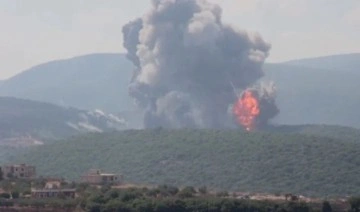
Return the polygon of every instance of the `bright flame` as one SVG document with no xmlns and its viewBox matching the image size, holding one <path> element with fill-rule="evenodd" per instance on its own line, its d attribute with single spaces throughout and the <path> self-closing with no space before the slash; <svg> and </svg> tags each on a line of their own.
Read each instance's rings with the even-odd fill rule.
<svg viewBox="0 0 360 212">
<path fill-rule="evenodd" d="M 258 100 L 251 91 L 247 90 L 242 95 L 233 106 L 233 112 L 236 117 L 239 124 L 243 126 L 248 131 L 254 130 L 256 118 L 260 113 L 259 101 Z"/>
</svg>

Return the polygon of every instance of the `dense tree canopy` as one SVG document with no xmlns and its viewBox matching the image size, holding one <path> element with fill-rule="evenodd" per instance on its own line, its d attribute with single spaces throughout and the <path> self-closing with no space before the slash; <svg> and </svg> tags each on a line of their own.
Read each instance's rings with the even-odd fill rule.
<svg viewBox="0 0 360 212">
<path fill-rule="evenodd" d="M 19 162 L 26 161 L 37 166 L 39 175 L 62 176 L 72 180 L 78 180 L 81 174 L 92 168 L 101 168 L 107 171 L 123 174 L 127 182 L 146 184 L 170 184 L 178 186 L 205 186 L 212 189 L 223 190 L 279 193 L 288 192 L 311 196 L 332 196 L 359 195 L 360 175 L 360 143 L 357 137 L 342 139 L 330 136 L 324 137 L 294 133 L 275 133 L 261 132 L 249 133 L 238 130 L 172 130 L 156 129 L 154 130 L 134 130 L 104 134 L 91 134 L 52 144 L 42 146 L 18 158 Z"/>
</svg>

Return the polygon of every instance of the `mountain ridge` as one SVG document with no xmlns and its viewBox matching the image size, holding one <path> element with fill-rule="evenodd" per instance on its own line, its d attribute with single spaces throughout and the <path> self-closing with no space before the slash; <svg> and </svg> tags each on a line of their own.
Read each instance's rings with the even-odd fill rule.
<svg viewBox="0 0 360 212">
<path fill-rule="evenodd" d="M 109 53 L 110 54 L 102 53 L 98 54 L 93 54 L 66 59 L 53 61 L 35 66 L 5 81 L 0 87 L 0 96 L 11 96 L 26 99 L 48 102 L 59 105 L 66 106 L 72 106 L 78 108 L 91 110 L 100 109 L 109 112 L 116 112 L 130 108 L 132 104 L 132 100 L 127 98 L 127 87 L 132 74 L 132 68 L 122 68 L 125 67 L 130 67 L 130 63 L 123 54 Z"/>
<path fill-rule="evenodd" d="M 132 76 L 133 66 L 126 58 L 124 54 L 110 53 L 99 53 L 76 57 L 48 63 L 44 66 L 34 66 L 31 72 L 25 72 L 0 85 L 0 96 L 12 96 L 46 102 L 64 106 L 71 106 L 82 109 L 91 110 L 99 109 L 106 112 L 124 114 L 132 124 L 131 127 L 136 128 L 142 127 L 141 114 L 137 110 L 133 100 L 128 94 L 128 85 Z M 335 55 L 336 60 L 332 59 L 332 56 L 322 57 L 318 59 L 305 59 L 283 63 L 269 64 L 264 65 L 265 76 L 262 80 L 273 81 L 277 88 L 277 103 L 280 109 L 280 113 L 272 122 L 276 124 L 294 125 L 305 124 L 322 124 L 341 125 L 360 128 L 360 117 L 357 112 L 360 105 L 360 97 L 355 91 L 360 89 L 360 85 L 357 80 L 360 76 L 359 68 L 360 54 Z M 322 61 L 314 65 L 307 61 Z M 335 68 L 345 64 L 350 68 Z M 349 63 L 354 58 L 359 58 L 353 63 Z M 31 78 L 26 75 L 33 75 L 37 73 Z"/>
<path fill-rule="evenodd" d="M 342 125 L 360 128 L 360 117 L 357 111 L 360 106 L 360 96 L 354 91 L 360 89 L 360 85 L 357 80 L 360 79 L 360 73 L 356 68 L 352 70 L 323 69 L 313 68 L 290 64 L 265 64 L 264 69 L 266 73 L 264 80 L 273 81 L 277 89 L 277 96 L 276 101 L 281 113 L 272 121 L 275 123 L 288 125 L 311 124 L 319 124 Z"/>
<path fill-rule="evenodd" d="M 40 141 L 46 141 L 54 139 L 59 139 L 88 132 L 93 132 L 112 131 L 124 127 L 126 124 L 125 120 L 110 114 L 108 115 L 100 111 L 87 111 L 74 108 L 67 108 L 47 103 L 21 99 L 10 97 L 0 97 L 0 144 L 8 144 L 4 141 L 8 140 L 27 137 L 35 139 L 40 139 Z M 25 139 L 19 139 L 24 141 Z"/>
<path fill-rule="evenodd" d="M 341 71 L 349 70 L 353 70 L 355 68 L 359 69 L 360 65 L 360 53 L 349 53 L 347 54 L 341 54 L 322 56 L 310 58 L 305 58 L 292 60 L 284 62 L 283 64 L 287 64 L 300 66 L 312 68 L 315 68 L 331 70 L 335 69 Z"/>
</svg>

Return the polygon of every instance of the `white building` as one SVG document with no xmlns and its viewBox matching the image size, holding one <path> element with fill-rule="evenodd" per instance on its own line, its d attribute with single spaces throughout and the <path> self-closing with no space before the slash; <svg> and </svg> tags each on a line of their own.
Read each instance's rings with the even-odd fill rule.
<svg viewBox="0 0 360 212">
<path fill-rule="evenodd" d="M 85 183 L 96 184 L 121 184 L 123 180 L 123 177 L 124 176 L 111 173 L 102 173 L 101 170 L 96 169 L 92 169 L 82 176 L 81 177 L 81 181 Z"/>
</svg>

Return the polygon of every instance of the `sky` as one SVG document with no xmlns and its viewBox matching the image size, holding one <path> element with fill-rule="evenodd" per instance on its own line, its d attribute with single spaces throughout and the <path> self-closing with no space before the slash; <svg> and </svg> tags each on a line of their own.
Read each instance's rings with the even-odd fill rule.
<svg viewBox="0 0 360 212">
<path fill-rule="evenodd" d="M 63 0 L 59 1 L 51 0 L 0 0 L 0 80 L 9 78 L 33 66 L 53 60 L 70 58 L 76 56 L 93 53 L 110 52 L 125 52 L 122 43 L 122 26 L 133 19 L 146 13 L 151 5 L 150 0 Z M 349 53 L 360 52 L 360 0 L 208 0 L 221 6 L 223 10 L 223 21 L 235 27 L 254 33 L 259 33 L 268 42 L 273 45 L 267 62 L 280 62 L 295 59 Z"/>
</svg>

